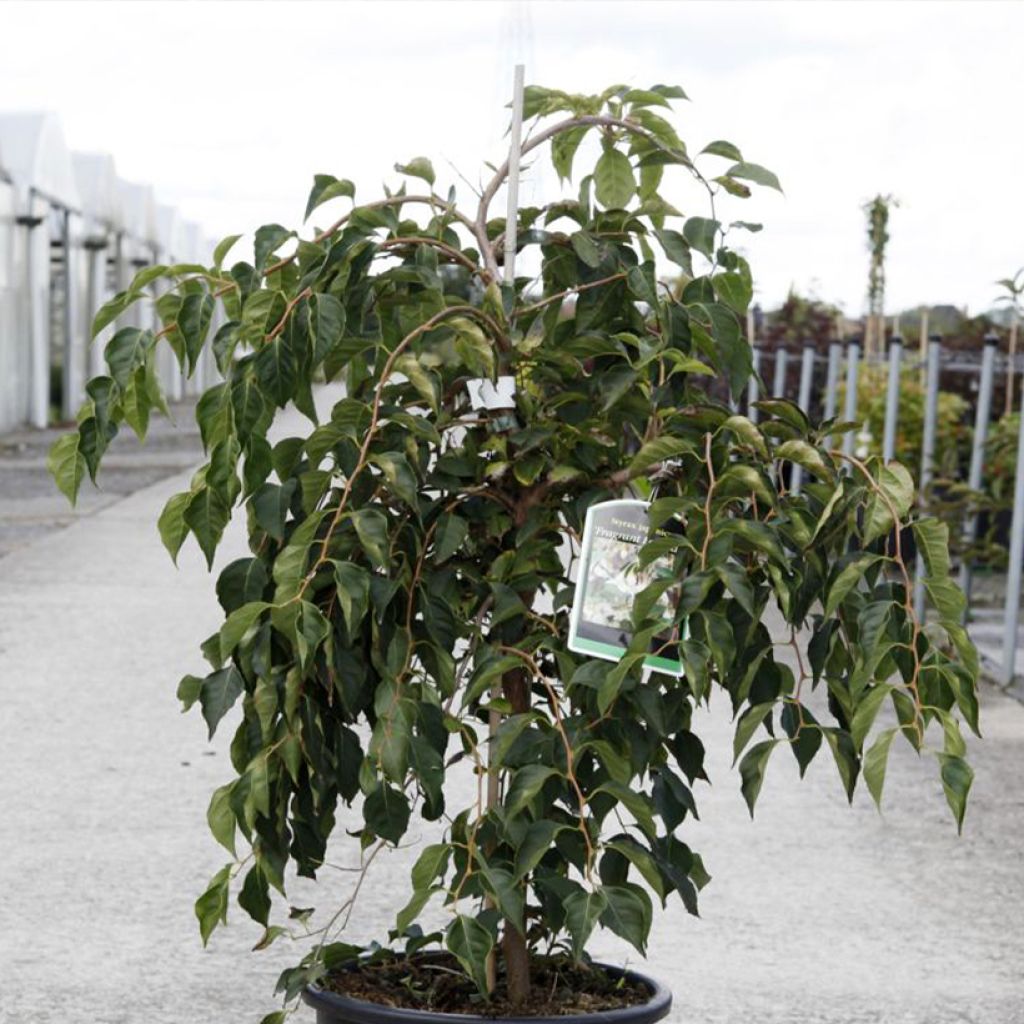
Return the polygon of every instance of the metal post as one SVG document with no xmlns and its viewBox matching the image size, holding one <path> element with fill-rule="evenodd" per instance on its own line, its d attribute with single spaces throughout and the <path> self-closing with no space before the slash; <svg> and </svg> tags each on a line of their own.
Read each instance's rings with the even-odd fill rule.
<svg viewBox="0 0 1024 1024">
<path fill-rule="evenodd" d="M 810 418 L 811 388 L 814 370 L 815 348 L 812 343 L 805 343 L 803 347 L 799 386 L 798 405 Z M 794 463 L 790 480 L 790 489 L 792 494 L 799 494 L 802 486 L 802 467 Z"/>
<path fill-rule="evenodd" d="M 504 281 L 514 287 L 515 283 L 515 266 L 517 247 L 518 196 L 520 172 L 522 120 L 524 88 L 524 65 L 516 64 L 514 71 L 514 84 L 508 183 L 506 227 L 504 245 Z"/>
<path fill-rule="evenodd" d="M 967 485 L 973 493 L 981 490 L 985 447 L 991 411 L 991 403 L 994 381 L 994 365 L 999 335 L 992 333 L 985 335 L 980 374 L 971 460 Z M 964 617 L 966 622 L 970 601 L 973 567 L 966 549 L 960 565 L 959 582 L 967 600 Z M 973 513 L 966 518 L 963 533 L 965 549 L 975 542 L 977 531 L 977 514 Z"/>
<path fill-rule="evenodd" d="M 29 208 L 32 212 L 16 218 L 16 223 L 25 228 L 24 236 L 25 242 L 24 248 L 25 334 L 29 341 L 30 351 L 29 375 L 30 391 L 27 411 L 30 425 L 43 429 L 49 425 L 49 347 L 45 308 L 40 308 L 37 273 L 41 269 L 37 257 L 38 246 L 33 231 L 43 223 L 43 218 L 34 215 L 34 197 L 30 193 Z"/>
<path fill-rule="evenodd" d="M 1021 585 L 1022 563 L 1024 556 L 1024 458 L 1018 457 L 1016 464 L 1011 540 L 1007 581 L 1001 680 L 1006 686 L 1014 681 Z M 1018 452 L 1024 452 L 1024 410 L 1021 411 L 1018 439 Z"/>
<path fill-rule="evenodd" d="M 838 387 L 842 354 L 842 345 L 840 341 L 834 340 L 829 343 L 825 391 L 823 397 L 823 420 L 827 421 L 835 418 Z M 832 442 L 831 436 L 828 441 L 830 446 Z"/>
<path fill-rule="evenodd" d="M 759 381 L 762 351 L 761 346 L 755 343 L 752 347 L 752 370 L 748 385 L 748 406 L 747 415 L 751 422 L 757 423 L 759 411 L 755 404 L 759 398 Z"/>
<path fill-rule="evenodd" d="M 895 445 L 900 396 L 901 359 L 903 346 L 902 339 L 897 333 L 890 338 L 889 349 L 889 360 L 883 444 L 883 462 L 890 462 L 895 456 Z"/>
<path fill-rule="evenodd" d="M 106 284 L 107 236 L 94 236 L 86 239 L 84 245 L 86 251 L 87 267 L 86 305 L 82 320 L 87 349 L 87 376 L 91 378 L 104 373 L 103 351 L 106 333 L 95 340 L 91 340 L 91 326 L 93 318 L 104 302 Z"/>
<path fill-rule="evenodd" d="M 78 270 L 71 229 L 71 212 L 64 210 L 62 216 L 62 239 L 64 272 L 63 291 L 62 344 L 63 356 L 62 379 L 62 418 L 66 421 L 73 419 L 84 393 L 83 386 L 83 376 L 86 354 L 81 343 L 80 330 L 81 325 L 78 310 Z"/>
<path fill-rule="evenodd" d="M 857 401 L 858 367 L 862 339 L 858 336 L 848 340 L 847 349 L 845 401 L 843 417 L 845 421 L 851 422 L 857 420 Z M 848 457 L 854 455 L 854 435 L 853 431 L 847 431 L 843 436 L 843 451 Z"/>
<path fill-rule="evenodd" d="M 923 509 L 932 480 L 935 451 L 937 404 L 939 385 L 939 367 L 941 351 L 941 334 L 929 336 L 926 365 L 926 386 L 924 416 L 921 471 L 920 476 L 919 508 Z M 924 581 L 925 567 L 922 554 L 918 551 L 916 562 L 914 597 L 915 614 L 919 622 L 923 622 L 925 611 L 925 594 Z"/>
<path fill-rule="evenodd" d="M 788 364 L 788 351 L 784 348 L 776 348 L 775 354 L 773 388 L 772 391 L 772 397 L 785 397 L 786 381 L 786 376 Z"/>
</svg>

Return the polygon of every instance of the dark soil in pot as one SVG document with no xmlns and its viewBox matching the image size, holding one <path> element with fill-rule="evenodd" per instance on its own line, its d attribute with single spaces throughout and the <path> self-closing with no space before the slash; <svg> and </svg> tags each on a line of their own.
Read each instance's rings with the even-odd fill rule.
<svg viewBox="0 0 1024 1024">
<path fill-rule="evenodd" d="M 506 998 L 504 980 L 499 974 L 495 994 L 485 1002 L 451 956 L 444 953 L 420 954 L 409 957 L 392 957 L 353 964 L 324 978 L 321 984 L 306 990 L 304 1000 L 318 1010 L 318 1024 L 382 1024 L 386 1022 L 435 1021 L 451 1016 L 481 1020 L 502 1019 L 506 1021 L 529 1020 L 537 1024 L 546 1019 L 567 1017 L 611 1024 L 651 1024 L 665 1016 L 671 1005 L 671 994 L 655 982 L 636 973 L 599 965 L 576 965 L 566 958 L 535 958 L 531 960 L 532 997 L 526 1005 L 513 1009 Z"/>
</svg>

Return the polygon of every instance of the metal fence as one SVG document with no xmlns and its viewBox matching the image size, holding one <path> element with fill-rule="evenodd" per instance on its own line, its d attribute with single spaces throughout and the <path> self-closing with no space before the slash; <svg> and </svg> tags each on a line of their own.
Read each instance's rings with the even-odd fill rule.
<svg viewBox="0 0 1024 1024">
<path fill-rule="evenodd" d="M 957 482 L 966 485 L 970 493 L 981 493 L 986 481 L 986 454 L 997 378 L 1012 382 L 1024 369 L 1024 358 L 998 352 L 998 336 L 989 334 L 978 351 L 945 350 L 941 335 L 929 336 L 923 354 L 909 353 L 902 338 L 893 336 L 884 355 L 865 360 L 860 338 L 832 342 L 824 354 L 808 343 L 797 353 L 782 347 L 770 351 L 755 343 L 753 350 L 754 373 L 747 390 L 745 410 L 750 420 L 758 421 L 757 400 L 766 395 L 792 399 L 815 419 L 858 422 L 858 395 L 864 367 L 873 367 L 885 384 L 884 421 L 880 443 L 882 457 L 887 461 L 894 458 L 901 415 L 901 382 L 908 370 L 918 373 L 923 383 L 923 417 L 921 446 L 914 465 L 909 466 L 919 482 L 919 505 L 923 508 L 934 483 L 940 391 L 943 377 L 952 374 L 968 376 L 974 409 L 969 463 Z M 1017 647 L 1022 569 L 1024 562 L 1024 460 L 1017 458 L 1014 483 L 1001 657 L 997 672 L 1003 684 L 1013 682 Z M 970 603 L 976 569 L 969 552 L 978 535 L 977 508 L 967 504 L 959 530 L 965 554 L 959 568 L 959 582 Z M 924 565 L 918 552 L 914 588 L 915 610 L 920 617 L 924 611 Z M 849 430 L 842 434 L 842 451 L 853 456 L 858 449 L 858 432 Z M 801 469 L 793 467 L 789 488 L 798 493 L 803 481 Z M 1024 444 L 1024 418 L 1022 414 L 1017 439 L 1018 452 Z"/>
</svg>

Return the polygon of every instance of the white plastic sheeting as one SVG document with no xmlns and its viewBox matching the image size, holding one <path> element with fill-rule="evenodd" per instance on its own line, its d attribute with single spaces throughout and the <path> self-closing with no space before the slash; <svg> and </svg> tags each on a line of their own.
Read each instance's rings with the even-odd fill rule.
<svg viewBox="0 0 1024 1024">
<path fill-rule="evenodd" d="M 76 261 L 80 201 L 71 156 L 65 145 L 59 121 L 54 114 L 4 114 L 0 116 L 0 154 L 14 193 L 14 228 L 12 280 L 21 298 L 14 303 L 13 341 L 4 341 L 28 352 L 28 382 L 19 384 L 22 394 L 27 390 L 27 419 L 33 426 L 46 426 L 50 418 L 51 362 L 63 364 L 62 387 L 65 416 L 82 391 L 83 379 L 74 356 L 84 349 L 77 309 L 78 291 L 74 286 L 79 276 Z M 21 351 L 12 360 L 20 364 L 26 357 Z M 13 403 L 19 406 L 24 399 L 18 395 Z M 0 421 L 9 417 L 0 412 Z"/>
<path fill-rule="evenodd" d="M 128 285 L 139 268 L 159 262 L 207 262 L 212 249 L 197 225 L 182 220 L 175 209 L 157 204 L 152 186 L 120 179 L 112 156 L 102 153 L 69 153 L 56 115 L 46 114 L 0 114 L 0 432 L 26 424 L 46 426 L 52 417 L 51 398 L 59 393 L 61 418 L 70 420 L 83 397 L 86 378 L 104 371 L 103 350 L 112 333 L 122 326 L 159 327 L 152 302 L 140 302 L 90 344 L 91 321 L 98 307 Z M 162 386 L 171 399 L 181 398 L 186 385 L 169 349 L 162 345 L 157 369 Z M 217 376 L 212 359 L 205 354 L 195 379 L 187 385 L 190 394 L 199 393 Z M 224 319 L 218 308 L 214 322 Z"/>
</svg>

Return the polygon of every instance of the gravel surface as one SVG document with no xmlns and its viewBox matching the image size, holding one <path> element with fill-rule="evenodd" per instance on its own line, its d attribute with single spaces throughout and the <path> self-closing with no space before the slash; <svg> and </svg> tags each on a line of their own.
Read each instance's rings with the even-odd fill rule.
<svg viewBox="0 0 1024 1024">
<path fill-rule="evenodd" d="M 18 500 L 44 509 L 0 560 L 0 865 L 0 1023 L 17 1024 L 256 1024 L 271 1008 L 276 974 L 302 954 L 288 943 L 250 954 L 260 930 L 236 907 L 203 951 L 191 905 L 225 857 L 206 830 L 205 809 L 211 790 L 232 776 L 227 756 L 230 720 L 209 745 L 197 711 L 181 716 L 173 692 L 182 673 L 203 671 L 197 643 L 220 625 L 211 579 L 191 541 L 174 569 L 158 539 L 154 523 L 167 496 L 188 484 L 183 472 L 118 500 L 113 473 L 104 498 L 73 517 L 47 518 L 45 493 L 7 494 L 20 455 L 0 452 L 0 522 Z M 977 777 L 963 837 L 956 837 L 931 758 L 894 746 L 882 816 L 862 791 L 848 808 L 826 751 L 801 781 L 784 750 L 771 763 L 753 824 L 730 766 L 731 723 L 724 698 L 695 719 L 708 747 L 712 786 L 697 790 L 702 820 L 684 825 L 681 836 L 702 854 L 714 879 L 702 896 L 702 919 L 687 917 L 677 899 L 657 917 L 646 966 L 613 937 L 600 934 L 596 950 L 610 962 L 631 963 L 672 985 L 676 1001 L 670 1020 L 683 1024 L 1005 1024 L 1024 1022 L 1024 876 L 1020 847 L 1024 826 L 1024 707 L 989 686 L 983 690 L 983 740 L 970 743 Z M 407 867 L 433 832 L 425 826 L 409 847 L 377 858 L 350 926 L 352 939 L 381 938 L 407 895 Z M 353 884 L 349 873 L 326 869 L 318 886 L 298 881 L 288 892 L 294 905 L 319 907 L 313 922 L 324 920 Z M 221 566 L 245 550 L 241 523 L 235 523 L 219 559 Z M 354 851 L 342 835 L 330 858 L 338 867 L 352 866 Z M 304 1008 L 294 1019 L 312 1024 L 313 1014 Z"/>
</svg>

